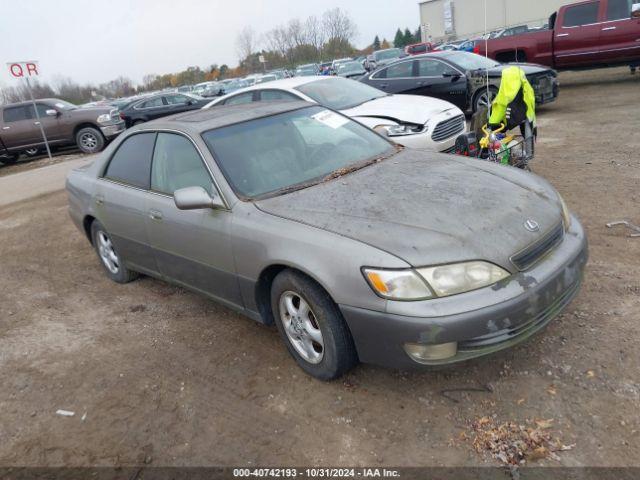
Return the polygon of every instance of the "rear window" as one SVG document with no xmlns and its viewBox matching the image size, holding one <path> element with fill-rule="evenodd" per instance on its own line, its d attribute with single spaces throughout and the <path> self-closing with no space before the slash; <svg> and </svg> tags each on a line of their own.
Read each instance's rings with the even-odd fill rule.
<svg viewBox="0 0 640 480">
<path fill-rule="evenodd" d="M 426 53 L 427 51 L 427 46 L 428 45 L 425 44 L 421 45 L 417 45 L 409 47 L 408 48 L 410 53 L 415 54 L 422 53 Z"/>
<path fill-rule="evenodd" d="M 132 135 L 124 140 L 112 157 L 104 175 L 105 178 L 128 184 L 137 187 L 145 189 L 149 189 L 151 170 L 151 163 L 156 133 L 142 133 Z"/>
<path fill-rule="evenodd" d="M 598 19 L 599 2 L 591 2 L 593 3 L 584 4 L 566 8 L 563 23 L 563 27 L 571 27 L 596 23 Z"/>
</svg>

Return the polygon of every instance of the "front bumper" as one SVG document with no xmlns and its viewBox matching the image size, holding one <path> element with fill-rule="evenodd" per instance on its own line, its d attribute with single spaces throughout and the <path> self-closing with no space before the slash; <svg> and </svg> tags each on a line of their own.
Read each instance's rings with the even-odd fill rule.
<svg viewBox="0 0 640 480">
<path fill-rule="evenodd" d="M 396 368 L 412 368 L 422 364 L 429 365 L 449 364 L 492 353 L 512 346 L 523 341 L 543 328 L 567 306 L 579 291 L 583 272 L 588 256 L 587 240 L 583 229 L 577 219 L 573 218 L 571 230 L 565 234 L 563 242 L 537 264 L 527 270 L 513 274 L 505 285 L 498 284 L 475 291 L 440 299 L 417 302 L 387 302 L 387 312 L 380 312 L 344 305 L 339 306 L 351 331 L 361 362 Z M 442 360 L 418 363 L 405 352 L 404 345 L 408 343 L 435 345 L 458 341 L 458 348 L 455 356 Z"/>
<path fill-rule="evenodd" d="M 556 77 L 546 78 L 543 85 L 537 85 L 533 86 L 535 92 L 535 96 L 536 104 L 540 105 L 552 102 L 556 100 L 559 94 L 559 84 Z"/>
<path fill-rule="evenodd" d="M 118 135 L 124 131 L 126 127 L 124 120 L 119 122 L 112 125 L 99 126 L 101 131 L 106 138 L 110 138 L 114 137 Z"/>
</svg>

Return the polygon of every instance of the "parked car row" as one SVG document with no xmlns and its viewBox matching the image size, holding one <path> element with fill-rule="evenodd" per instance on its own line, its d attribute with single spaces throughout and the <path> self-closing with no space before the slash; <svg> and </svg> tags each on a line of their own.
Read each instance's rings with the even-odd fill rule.
<svg viewBox="0 0 640 480">
<path fill-rule="evenodd" d="M 401 145 L 438 151 L 452 151 L 457 135 L 465 131 L 466 125 L 463 111 L 450 103 L 434 98 L 389 94 L 360 82 L 338 77 L 297 77 L 249 87 L 211 101 L 203 108 L 209 108 L 249 103 L 271 101 L 305 101 L 326 106 L 360 122 Z"/>
<path fill-rule="evenodd" d="M 44 146 L 41 128 L 46 132 L 47 138 L 52 148 L 76 144 L 84 153 L 94 153 L 102 150 L 108 141 L 125 130 L 125 122 L 120 118 L 118 110 L 111 106 L 99 106 L 80 108 L 66 101 L 57 99 L 37 99 L 34 107 L 31 101 L 0 106 L 0 163 L 11 164 L 17 161 L 21 152 L 32 156 L 38 153 Z"/>
<path fill-rule="evenodd" d="M 269 101 L 286 101 L 301 100 L 320 104 L 339 111 L 405 146 L 448 152 L 453 150 L 456 137 L 466 130 L 465 113 L 490 104 L 499 88 L 503 64 L 469 52 L 432 50 L 425 54 L 408 55 L 400 49 L 374 51 L 370 63 L 378 68 L 368 73 L 359 61 L 348 58 L 334 60 L 328 68 L 335 69 L 337 76 L 319 76 L 320 67 L 314 63 L 296 68 L 297 77 L 287 78 L 287 72 L 280 71 L 217 82 L 204 82 L 190 89 L 208 96 L 170 91 L 140 95 L 113 101 L 111 105 L 80 108 L 59 100 L 38 100 L 42 123 L 52 146 L 76 143 L 83 152 L 93 153 L 102 149 L 110 139 L 126 128 L 169 115 L 216 106 Z M 3 106 L 2 129 L 0 135 L 0 159 L 5 163 L 15 161 L 20 153 L 37 154 L 44 146 L 33 108 L 29 103 Z M 558 94 L 558 84 L 555 71 L 550 68 L 520 63 L 533 87 L 539 104 L 554 101 Z"/>
<path fill-rule="evenodd" d="M 423 55 L 408 57 L 394 62 L 362 77 L 360 81 L 386 92 L 396 94 L 400 93 L 405 94 L 423 95 L 442 99 L 452 103 L 464 111 L 470 110 L 475 112 L 480 107 L 489 105 L 497 93 L 499 88 L 502 70 L 508 65 L 471 53 L 459 51 L 439 51 Z M 537 103 L 542 104 L 554 101 L 557 97 L 559 91 L 556 72 L 551 68 L 530 64 L 518 64 L 524 71 L 535 92 Z M 487 76 L 490 81 L 487 89 Z"/>
</svg>

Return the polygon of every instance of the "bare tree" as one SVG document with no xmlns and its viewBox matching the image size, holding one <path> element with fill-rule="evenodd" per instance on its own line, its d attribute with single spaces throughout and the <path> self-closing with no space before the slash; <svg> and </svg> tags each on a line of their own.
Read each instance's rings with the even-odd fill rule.
<svg viewBox="0 0 640 480">
<path fill-rule="evenodd" d="M 256 47 L 256 35 L 254 31 L 250 26 L 246 26 L 238 35 L 236 41 L 237 52 L 239 56 L 241 61 L 245 59 L 251 55 L 254 51 Z"/>
<path fill-rule="evenodd" d="M 309 16 L 305 22 L 304 26 L 308 43 L 316 49 L 318 53 L 318 59 L 321 59 L 323 47 L 326 40 L 326 34 L 321 21 L 317 16 Z"/>
<path fill-rule="evenodd" d="M 338 7 L 327 11 L 323 15 L 322 23 L 326 36 L 326 40 L 341 43 L 349 43 L 357 36 L 357 27 L 349 15 Z"/>
</svg>

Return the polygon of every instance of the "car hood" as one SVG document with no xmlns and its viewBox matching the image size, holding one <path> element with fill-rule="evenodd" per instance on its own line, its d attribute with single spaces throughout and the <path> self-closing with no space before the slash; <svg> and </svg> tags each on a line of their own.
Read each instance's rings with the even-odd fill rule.
<svg viewBox="0 0 640 480">
<path fill-rule="evenodd" d="M 364 103 L 350 109 L 342 110 L 342 113 L 352 118 L 363 117 L 371 117 L 391 119 L 398 121 L 407 122 L 417 124 L 423 124 L 433 116 L 448 110 L 459 110 L 456 106 L 448 102 L 435 98 L 411 95 L 400 95 L 389 95 L 373 100 Z M 455 113 L 463 113 L 459 111 Z"/>
<path fill-rule="evenodd" d="M 118 110 L 118 108 L 114 106 L 94 106 L 90 107 L 83 107 L 65 111 L 65 113 L 75 116 L 97 116 L 101 114 L 109 113 L 114 110 Z"/>
<path fill-rule="evenodd" d="M 561 221 L 561 209 L 557 194 L 548 183 L 535 175 L 512 168 L 456 156 L 406 149 L 395 156 L 346 175 L 288 194 L 257 201 L 256 206 L 264 212 L 348 237 L 395 255 L 414 267 L 468 260 L 487 260 L 514 272 L 509 257 L 538 240 Z M 523 226 L 529 218 L 539 224 L 539 231 L 532 233 Z"/>
</svg>

